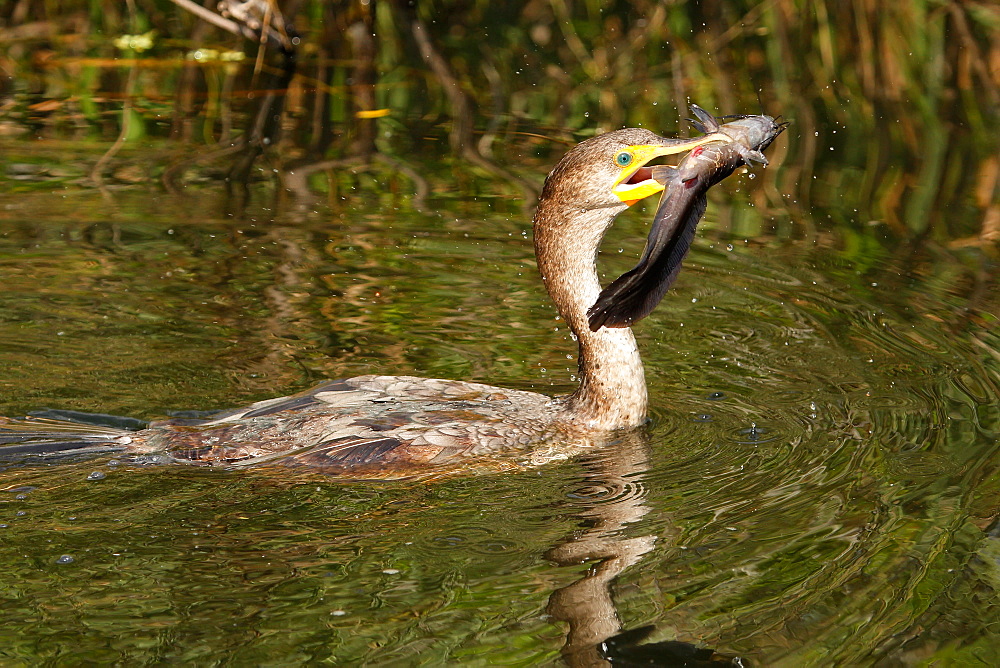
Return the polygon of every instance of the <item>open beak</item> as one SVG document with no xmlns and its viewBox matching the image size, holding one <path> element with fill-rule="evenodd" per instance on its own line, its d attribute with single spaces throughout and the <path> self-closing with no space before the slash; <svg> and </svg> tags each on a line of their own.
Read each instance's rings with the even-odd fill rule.
<svg viewBox="0 0 1000 668">
<path fill-rule="evenodd" d="M 654 193 L 663 192 L 655 214 L 645 249 L 636 267 L 619 277 L 603 290 L 588 311 L 589 328 L 594 332 L 603 327 L 626 327 L 648 315 L 659 302 L 678 274 L 683 259 L 691 245 L 697 225 L 706 209 L 708 190 L 734 172 L 739 166 L 757 162 L 766 162 L 762 152 L 786 127 L 768 116 L 742 116 L 724 125 L 706 112 L 692 104 L 700 129 L 709 133 L 695 140 L 665 140 L 663 145 L 630 146 L 615 155 L 616 165 L 625 151 L 632 156 L 623 167 L 612 191 L 627 205 Z M 656 156 L 688 152 L 675 167 L 660 164 L 647 166 Z M 720 142 L 712 146 L 700 147 L 710 142 Z"/>
<path fill-rule="evenodd" d="M 627 154 L 631 156 L 629 164 L 622 168 L 612 187 L 612 192 L 622 201 L 630 206 L 642 199 L 661 192 L 664 188 L 663 184 L 652 178 L 652 168 L 646 165 L 655 159 L 663 156 L 684 153 L 704 144 L 714 141 L 732 141 L 728 136 L 713 132 L 697 138 L 688 140 L 666 140 L 664 144 L 633 145 L 620 150 L 618 155 Z"/>
</svg>

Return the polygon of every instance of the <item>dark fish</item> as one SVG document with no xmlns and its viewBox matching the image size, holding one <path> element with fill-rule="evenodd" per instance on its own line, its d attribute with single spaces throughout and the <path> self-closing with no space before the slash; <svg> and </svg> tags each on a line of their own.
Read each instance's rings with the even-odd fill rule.
<svg viewBox="0 0 1000 668">
<path fill-rule="evenodd" d="M 601 292 L 596 302 L 588 311 L 590 329 L 595 332 L 601 327 L 626 327 L 648 315 L 659 302 L 678 274 L 683 259 L 690 247 L 696 227 L 706 209 L 708 189 L 733 173 L 738 167 L 756 162 L 767 165 L 767 161 L 762 152 L 788 125 L 765 115 L 743 116 L 724 124 L 696 105 L 691 106 L 697 119 L 691 122 L 702 132 L 726 135 L 730 141 L 718 140 L 696 147 L 685 156 L 676 168 L 664 165 L 652 166 L 652 178 L 665 185 L 645 248 L 637 266 L 614 281 Z"/>
</svg>

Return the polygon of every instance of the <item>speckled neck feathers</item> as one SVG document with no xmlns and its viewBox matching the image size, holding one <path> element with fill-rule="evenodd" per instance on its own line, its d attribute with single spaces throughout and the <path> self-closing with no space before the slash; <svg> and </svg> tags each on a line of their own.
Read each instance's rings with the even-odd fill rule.
<svg viewBox="0 0 1000 668">
<path fill-rule="evenodd" d="M 581 144 L 563 159 L 547 178 L 534 219 L 534 242 L 538 266 L 544 283 L 560 314 L 578 339 L 581 386 L 566 402 L 565 419 L 581 426 L 602 429 L 634 427 L 644 422 L 648 403 L 643 367 L 633 334 L 629 328 L 601 328 L 593 333 L 588 326 L 587 310 L 594 304 L 602 290 L 596 270 L 596 255 L 603 236 L 617 215 L 627 208 L 625 204 L 611 197 L 608 188 L 614 168 L 611 158 L 616 147 L 648 141 L 653 134 L 635 130 L 597 137 Z"/>
<path fill-rule="evenodd" d="M 604 429 L 638 426 L 646 419 L 647 397 L 643 367 L 634 336 L 629 328 L 601 328 L 594 333 L 589 329 L 587 310 L 596 300 L 602 289 L 596 271 L 596 252 L 604 232 L 616 213 L 612 208 L 585 211 L 560 209 L 556 206 L 549 206 L 543 201 L 534 218 L 535 244 L 538 264 L 544 283 L 560 314 L 578 340 L 581 385 L 566 403 L 566 418 L 582 426 Z M 581 228 L 581 234 L 566 235 L 566 228 Z"/>
</svg>

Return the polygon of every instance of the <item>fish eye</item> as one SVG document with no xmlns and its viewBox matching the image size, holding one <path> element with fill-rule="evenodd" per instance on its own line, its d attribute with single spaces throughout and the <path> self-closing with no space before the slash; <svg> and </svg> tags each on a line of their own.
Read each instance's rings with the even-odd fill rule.
<svg viewBox="0 0 1000 668">
<path fill-rule="evenodd" d="M 617 154 L 615 158 L 616 164 L 621 167 L 625 167 L 629 165 L 633 160 L 633 155 L 626 151 L 624 151 Z"/>
</svg>

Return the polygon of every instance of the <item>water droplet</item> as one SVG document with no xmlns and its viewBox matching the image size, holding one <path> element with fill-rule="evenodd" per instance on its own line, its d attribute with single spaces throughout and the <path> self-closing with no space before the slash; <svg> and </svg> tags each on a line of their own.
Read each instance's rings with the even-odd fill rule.
<svg viewBox="0 0 1000 668">
<path fill-rule="evenodd" d="M 87 476 L 87 480 L 100 480 L 106 478 L 106 473 L 99 471 L 94 471 Z"/>
<path fill-rule="evenodd" d="M 62 555 L 56 559 L 56 563 L 61 564 L 69 564 L 74 562 L 76 560 L 70 555 Z"/>
<path fill-rule="evenodd" d="M 734 246 L 731 244 L 727 244 L 726 249 L 731 252 L 732 251 L 734 250 Z"/>
</svg>

